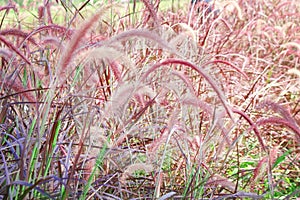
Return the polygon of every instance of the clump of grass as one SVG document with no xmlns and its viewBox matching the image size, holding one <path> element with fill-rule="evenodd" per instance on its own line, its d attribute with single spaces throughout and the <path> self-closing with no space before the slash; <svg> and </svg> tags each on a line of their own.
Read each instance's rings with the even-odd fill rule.
<svg viewBox="0 0 300 200">
<path fill-rule="evenodd" d="M 191 11 L 188 5 L 176 15 L 171 8 L 161 8 L 162 1 L 144 1 L 125 4 L 99 5 L 90 6 L 88 0 L 77 6 L 71 1 L 49 2 L 33 7 L 32 24 L 24 24 L 20 17 L 26 6 L 20 10 L 12 3 L 0 8 L 2 19 L 0 35 L 0 50 L 1 64 L 0 91 L 1 95 L 0 128 L 0 196 L 4 199 L 94 199 L 181 198 L 192 199 L 257 198 L 289 198 L 299 196 L 299 161 L 299 85 L 298 69 L 299 51 L 299 6 L 291 1 L 245 1 L 215 2 L 211 9 L 201 8 Z M 63 8 L 65 23 L 55 24 L 59 20 L 53 13 L 54 6 Z M 115 8 L 131 10 L 135 12 L 122 15 L 123 11 L 112 12 Z M 137 3 L 143 4 L 147 12 L 139 13 Z M 13 8 L 16 15 L 12 18 L 8 13 Z M 15 20 L 19 22 L 19 26 L 12 26 Z"/>
</svg>

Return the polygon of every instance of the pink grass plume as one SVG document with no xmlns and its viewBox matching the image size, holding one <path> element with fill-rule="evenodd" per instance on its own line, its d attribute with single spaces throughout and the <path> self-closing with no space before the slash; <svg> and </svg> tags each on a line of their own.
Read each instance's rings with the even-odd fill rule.
<svg viewBox="0 0 300 200">
<path fill-rule="evenodd" d="M 211 86 L 216 93 L 224 107 L 227 113 L 230 117 L 232 119 L 234 119 L 230 108 L 227 104 L 225 97 L 223 93 L 211 76 L 206 73 L 203 69 L 188 61 L 183 60 L 174 58 L 170 58 L 155 64 L 143 75 L 141 80 L 145 80 L 148 76 L 151 73 L 162 66 L 173 64 L 178 64 L 187 66 L 196 71 L 203 77 L 206 79 L 206 80 Z"/>
</svg>

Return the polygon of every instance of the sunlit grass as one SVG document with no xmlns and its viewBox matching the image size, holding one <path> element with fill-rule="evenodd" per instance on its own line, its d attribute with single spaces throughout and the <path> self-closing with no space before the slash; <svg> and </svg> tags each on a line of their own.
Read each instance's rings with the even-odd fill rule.
<svg viewBox="0 0 300 200">
<path fill-rule="evenodd" d="M 219 2 L 215 5 L 197 4 L 192 11 L 188 2 L 178 1 L 143 1 L 135 2 L 98 2 L 94 4 L 77 1 L 25 2 L 24 6 L 8 4 L 1 7 L 0 16 L 3 21 L 0 32 L 1 91 L 0 102 L 1 137 L 0 144 L 0 199 L 166 199 L 170 198 L 187 199 L 215 199 L 236 198 L 273 199 L 296 198 L 299 194 L 299 156 L 300 130 L 299 31 L 299 5 L 291 1 L 241 1 Z"/>
</svg>

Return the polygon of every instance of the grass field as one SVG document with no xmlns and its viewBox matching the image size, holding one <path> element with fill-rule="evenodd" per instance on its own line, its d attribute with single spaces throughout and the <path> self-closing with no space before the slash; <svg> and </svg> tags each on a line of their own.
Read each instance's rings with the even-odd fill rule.
<svg viewBox="0 0 300 200">
<path fill-rule="evenodd" d="M 275 0 L 255 1 L 248 0 L 218 1 L 210 5 L 198 4 L 191 7 L 189 0 L 122 2 L 62 1 L 23 1 L 22 5 L 13 2 L 0 4 L 0 73 L 0 106 L 0 199 L 225 199 L 299 199 L 300 193 L 300 6 L 296 1 Z"/>
</svg>

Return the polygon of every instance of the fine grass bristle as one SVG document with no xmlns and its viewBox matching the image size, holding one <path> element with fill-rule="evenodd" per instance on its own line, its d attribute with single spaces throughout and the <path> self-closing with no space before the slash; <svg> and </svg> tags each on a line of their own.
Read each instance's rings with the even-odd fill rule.
<svg viewBox="0 0 300 200">
<path fill-rule="evenodd" d="M 11 59 L 13 54 L 10 50 L 3 48 L 1 48 L 0 51 L 0 56 L 6 60 L 7 63 L 10 59 Z"/>
<path fill-rule="evenodd" d="M 256 134 L 256 135 L 263 150 L 266 151 L 266 148 L 264 144 L 263 140 L 259 131 L 257 127 L 256 123 L 253 122 L 246 113 L 243 112 L 236 109 L 233 109 L 233 112 L 238 114 L 242 116 L 249 124 L 250 126 L 251 124 L 251 129 L 253 129 L 255 134 Z"/>
<path fill-rule="evenodd" d="M 261 125 L 260 126 L 267 124 L 276 124 L 285 126 L 289 128 L 296 134 L 297 141 L 299 144 L 300 140 L 300 130 L 298 126 L 294 123 L 294 121 L 291 122 L 285 119 L 284 119 L 277 117 L 270 117 L 266 119 L 261 119 L 257 121 L 257 125 Z"/>
<path fill-rule="evenodd" d="M 119 34 L 114 36 L 108 40 L 104 42 L 103 46 L 104 45 L 108 45 L 107 46 L 114 44 L 112 43 L 120 42 L 126 40 L 130 38 L 141 37 L 152 40 L 153 41 L 157 43 L 162 48 L 168 49 L 169 50 L 176 55 L 176 54 L 178 55 L 175 49 L 174 49 L 164 40 L 156 33 L 145 29 L 133 29 L 135 30 L 131 30 L 125 31 Z"/>
<path fill-rule="evenodd" d="M 219 87 L 217 85 L 213 79 L 209 76 L 207 72 L 206 72 L 201 68 L 197 66 L 190 62 L 184 60 L 178 59 L 167 59 L 163 61 L 159 63 L 158 63 L 153 66 L 143 75 L 142 80 L 146 80 L 150 73 L 152 73 L 158 68 L 162 66 L 173 64 L 179 64 L 187 66 L 196 71 L 203 77 L 206 79 L 206 80 L 211 86 L 216 93 L 223 105 L 227 113 L 230 117 L 232 119 L 234 119 L 232 115 L 232 111 L 231 110 L 228 106 L 223 93 Z"/>
<path fill-rule="evenodd" d="M 77 49 L 79 47 L 80 43 L 84 38 L 86 34 L 89 30 L 97 21 L 106 9 L 110 7 L 111 6 L 105 6 L 105 7 L 101 9 L 92 17 L 84 23 L 82 25 L 79 30 L 76 31 L 72 37 L 70 41 L 66 47 L 64 52 L 63 52 L 59 62 L 58 64 L 58 68 L 56 74 L 57 77 L 59 77 L 63 76 L 63 72 L 67 70 L 68 66 L 70 63 L 73 57 L 74 53 Z"/>
<path fill-rule="evenodd" d="M 26 39 L 35 45 L 37 45 L 37 44 L 33 38 L 28 38 L 29 34 L 22 31 L 18 29 L 7 29 L 9 30 L 4 30 L 0 31 L 0 35 L 5 35 L 7 37 L 9 36 L 20 37 L 24 38 L 24 40 Z"/>
<path fill-rule="evenodd" d="M 142 0 L 142 1 L 147 9 L 148 9 L 149 12 L 151 17 L 152 17 L 154 22 L 157 27 L 159 26 L 159 21 L 160 21 L 157 16 L 157 11 L 156 11 L 152 2 L 148 0 Z M 146 15 L 145 18 L 146 19 L 147 19 Z M 143 22 L 145 23 L 148 21 Z"/>
<path fill-rule="evenodd" d="M 74 32 L 73 30 L 69 29 L 69 28 L 54 24 L 49 24 L 51 25 L 43 25 L 37 28 L 31 32 L 29 36 L 30 36 L 34 35 L 43 31 L 51 31 L 55 32 L 60 33 L 60 34 L 68 39 L 70 39 Z M 65 38 L 60 38 L 63 39 Z"/>
<path fill-rule="evenodd" d="M 24 88 L 22 84 L 18 79 L 14 80 L 7 79 L 3 81 L 1 79 L 0 82 L 1 88 L 2 88 L 9 91 L 11 89 L 16 93 L 12 94 L 8 94 L 7 96 L 16 95 L 22 96 L 26 98 L 29 102 L 34 103 L 36 102 L 36 98 L 32 94 L 33 91 L 29 90 L 26 89 L 28 88 Z M 4 96 L 2 96 L 2 99 L 7 98 Z"/>
<path fill-rule="evenodd" d="M 5 40 L 7 39 L 5 38 L 4 37 L 0 35 L 0 41 L 2 42 L 14 52 L 20 56 L 26 63 L 30 65 L 31 63 L 29 59 L 16 47 L 9 41 Z"/>
</svg>

